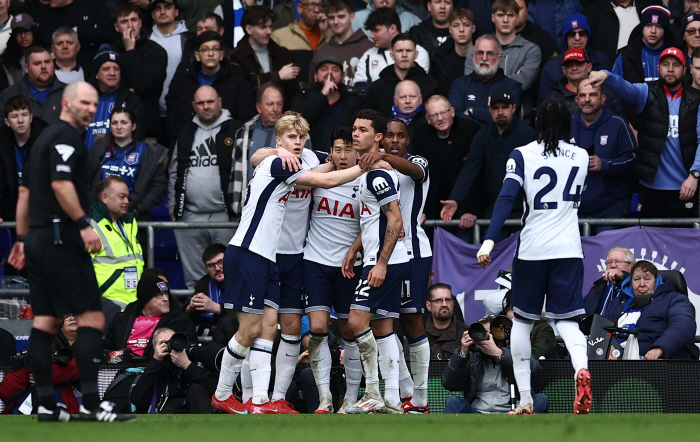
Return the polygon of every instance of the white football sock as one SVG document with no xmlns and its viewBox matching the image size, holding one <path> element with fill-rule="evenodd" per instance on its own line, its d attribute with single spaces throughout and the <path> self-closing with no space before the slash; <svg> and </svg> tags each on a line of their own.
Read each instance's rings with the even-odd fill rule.
<svg viewBox="0 0 700 442">
<path fill-rule="evenodd" d="M 519 406 L 522 406 L 533 403 L 531 392 L 531 372 L 530 368 L 531 348 L 530 334 L 534 325 L 534 321 L 514 318 L 510 337 L 511 343 L 511 353 L 513 362 L 514 376 L 519 390 L 520 396 Z"/>
<path fill-rule="evenodd" d="M 377 353 L 377 344 L 370 328 L 367 328 L 366 330 L 358 334 L 355 338 L 359 351 L 365 378 L 366 392 L 378 396 L 380 395 L 379 388 L 379 373 Z"/>
<path fill-rule="evenodd" d="M 225 400 L 232 395 L 233 386 L 240 371 L 242 363 L 249 349 L 243 346 L 237 342 L 234 335 L 227 345 L 227 348 L 223 355 L 220 373 L 215 396 L 219 400 Z"/>
<path fill-rule="evenodd" d="M 328 343 L 328 333 L 315 333 L 311 332 L 309 340 L 308 349 L 309 360 L 319 394 L 319 398 L 330 395 L 330 375 L 332 363 L 330 350 Z"/>
<path fill-rule="evenodd" d="M 253 391 L 252 402 L 258 405 L 268 402 L 268 394 L 271 369 L 271 361 L 273 342 L 269 340 L 259 338 L 255 340 L 250 350 L 251 354 L 249 362 Z"/>
<path fill-rule="evenodd" d="M 585 335 L 581 332 L 577 322 L 570 320 L 559 320 L 555 323 L 560 334 L 570 355 L 572 364 L 574 368 L 574 375 L 578 374 L 579 370 L 588 368 L 587 345 L 587 341 Z"/>
<path fill-rule="evenodd" d="M 378 354 L 379 352 L 378 361 L 385 387 L 385 393 L 384 398 L 387 403 L 394 406 L 400 404 L 399 387 L 399 359 L 403 357 L 399 353 L 399 347 L 394 333 L 380 337 L 376 339 Z"/>
<path fill-rule="evenodd" d="M 345 347 L 344 358 L 344 362 L 346 385 L 346 390 L 345 399 L 349 399 L 353 403 L 357 402 L 358 392 L 362 377 L 362 364 L 359 349 L 356 343 L 352 341 L 347 341 Z"/>
<path fill-rule="evenodd" d="M 274 390 L 272 397 L 273 401 L 285 398 L 294 374 L 296 367 L 300 350 L 301 335 L 294 335 L 282 334 L 281 339 L 276 356 L 275 379 Z"/>
<path fill-rule="evenodd" d="M 396 339 L 399 350 L 399 385 L 400 397 L 403 398 L 411 397 L 413 394 L 414 386 L 414 382 L 406 362 L 404 355 L 404 351 L 403 346 L 399 337 L 395 333 L 394 335 Z"/>
<path fill-rule="evenodd" d="M 245 404 L 253 395 L 252 379 L 250 372 L 250 356 L 251 352 L 248 353 L 242 364 L 240 375 L 241 379 L 242 398 L 242 402 Z"/>
<path fill-rule="evenodd" d="M 413 395 L 411 402 L 415 407 L 423 407 L 427 406 L 428 372 L 429 372 L 430 350 L 428 339 L 426 333 L 409 343 L 409 347 L 411 371 L 413 375 L 414 386 Z"/>
</svg>

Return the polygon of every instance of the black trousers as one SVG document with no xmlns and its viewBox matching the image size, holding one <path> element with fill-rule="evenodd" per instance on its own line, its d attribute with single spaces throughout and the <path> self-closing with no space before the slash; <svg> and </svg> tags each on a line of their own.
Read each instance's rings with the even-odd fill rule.
<svg viewBox="0 0 700 442">
<path fill-rule="evenodd" d="M 660 190 L 652 189 L 640 184 L 639 191 L 639 199 L 640 209 L 638 212 L 640 218 L 698 218 L 698 191 L 689 201 L 683 201 L 679 199 L 679 190 Z"/>
</svg>

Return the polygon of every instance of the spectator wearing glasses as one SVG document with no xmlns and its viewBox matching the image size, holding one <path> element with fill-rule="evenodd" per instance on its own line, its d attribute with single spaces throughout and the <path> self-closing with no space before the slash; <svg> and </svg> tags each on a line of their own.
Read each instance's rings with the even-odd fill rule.
<svg viewBox="0 0 700 442">
<path fill-rule="evenodd" d="M 584 305 L 587 317 L 594 314 L 603 314 L 609 304 L 620 296 L 622 283 L 626 278 L 630 276 L 631 268 L 636 262 L 634 255 L 631 250 L 623 247 L 612 247 L 607 253 L 605 263 L 605 269 L 599 271 L 603 276 L 594 282 L 592 287 L 584 299 Z"/>
<path fill-rule="evenodd" d="M 185 314 L 171 295 L 168 284 L 159 277 L 152 275 L 142 276 L 137 287 L 137 300 L 129 304 L 122 313 L 113 320 L 107 329 L 102 340 L 102 347 L 106 350 L 119 350 L 124 349 L 126 353 L 149 360 L 154 356 L 154 348 L 152 342 L 153 333 L 158 329 L 166 327 L 176 332 L 186 333 L 190 342 L 196 342 L 197 338 L 194 325 L 189 317 Z"/>
<path fill-rule="evenodd" d="M 445 96 L 435 95 L 425 102 L 425 121 L 419 121 L 411 137 L 412 153 L 421 156 L 427 160 L 430 165 L 431 181 L 423 213 L 427 219 L 439 219 L 442 207 L 439 201 L 448 199 L 470 151 L 473 139 L 481 127 L 475 122 L 455 117 L 455 110 Z"/>
<path fill-rule="evenodd" d="M 319 22 L 322 16 L 325 22 L 325 17 L 322 12 L 322 7 L 323 3 L 319 0 L 301 0 L 297 6 L 297 10 L 300 16 L 299 20 L 293 22 L 288 25 L 273 32 L 271 36 L 272 40 L 279 45 L 286 48 L 291 51 L 294 57 L 295 65 L 300 67 L 299 78 L 309 78 L 309 71 L 312 58 L 318 47 L 328 43 L 333 34 L 325 23 L 324 29 L 319 28 Z"/>
<path fill-rule="evenodd" d="M 426 308 L 430 312 L 430 316 L 426 322 L 425 327 L 429 342 L 430 348 L 430 359 L 449 360 L 455 352 L 459 351 L 461 347 L 461 341 L 464 334 L 468 329 L 467 325 L 455 315 L 455 299 L 452 294 L 451 286 L 442 283 L 438 283 L 431 286 L 428 290 L 428 298 L 426 302 Z"/>
<path fill-rule="evenodd" d="M 682 20 L 681 25 L 683 32 L 682 36 L 684 43 L 685 52 L 688 58 L 688 66 L 692 66 L 692 55 L 694 50 L 700 47 L 700 14 L 695 13 L 686 17 Z"/>
<path fill-rule="evenodd" d="M 213 332 L 212 327 L 220 318 L 224 311 L 223 297 L 225 288 L 224 283 L 223 259 L 226 248 L 227 247 L 219 243 L 213 243 L 206 247 L 202 255 L 202 260 L 205 266 L 207 274 L 198 281 L 195 286 L 195 295 L 185 303 L 184 307 L 186 312 L 194 322 L 197 328 L 198 335 L 209 335 Z"/>
</svg>

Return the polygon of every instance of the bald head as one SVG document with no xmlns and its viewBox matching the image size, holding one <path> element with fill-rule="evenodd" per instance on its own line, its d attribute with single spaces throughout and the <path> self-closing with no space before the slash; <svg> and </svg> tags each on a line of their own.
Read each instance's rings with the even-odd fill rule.
<svg viewBox="0 0 700 442">
<path fill-rule="evenodd" d="M 91 123 L 97 108 L 98 102 L 98 94 L 95 88 L 87 82 L 74 82 L 65 87 L 61 103 L 62 107 L 60 119 L 67 122 L 81 132 Z"/>
<path fill-rule="evenodd" d="M 221 115 L 222 101 L 215 89 L 210 86 L 203 86 L 198 88 L 194 96 L 193 107 L 201 123 L 208 126 L 215 122 Z"/>
<path fill-rule="evenodd" d="M 422 96 L 418 84 L 411 80 L 405 80 L 398 83 L 395 89 L 394 100 L 396 106 L 399 111 L 407 113 L 415 111 L 419 107 L 422 102 Z"/>
</svg>

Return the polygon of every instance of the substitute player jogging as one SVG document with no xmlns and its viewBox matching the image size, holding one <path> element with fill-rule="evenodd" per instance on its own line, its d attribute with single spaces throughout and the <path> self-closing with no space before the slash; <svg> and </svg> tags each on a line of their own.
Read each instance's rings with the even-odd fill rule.
<svg viewBox="0 0 700 442">
<path fill-rule="evenodd" d="M 511 210 L 520 188 L 525 191 L 524 211 L 521 230 L 513 262 L 512 283 L 512 300 L 515 317 L 511 333 L 511 343 L 514 373 L 520 396 L 517 408 L 508 414 L 534 414 L 530 381 L 531 331 L 535 321 L 540 318 L 546 294 L 545 316 L 556 321 L 556 326 L 568 349 L 575 372 L 576 388 L 573 412 L 587 415 L 592 405 L 586 338 L 579 329 L 577 318 L 585 313 L 581 292 L 583 279 L 583 255 L 578 225 L 577 211 L 588 168 L 589 156 L 585 150 L 564 141 L 570 139 L 571 114 L 563 103 L 548 99 L 538 107 L 535 127 L 539 140 L 513 150 L 507 162 L 505 179 L 495 207 L 485 240 L 477 255 L 479 263 L 486 268 L 491 261 L 490 254 L 494 245 L 493 241 Z"/>
</svg>

